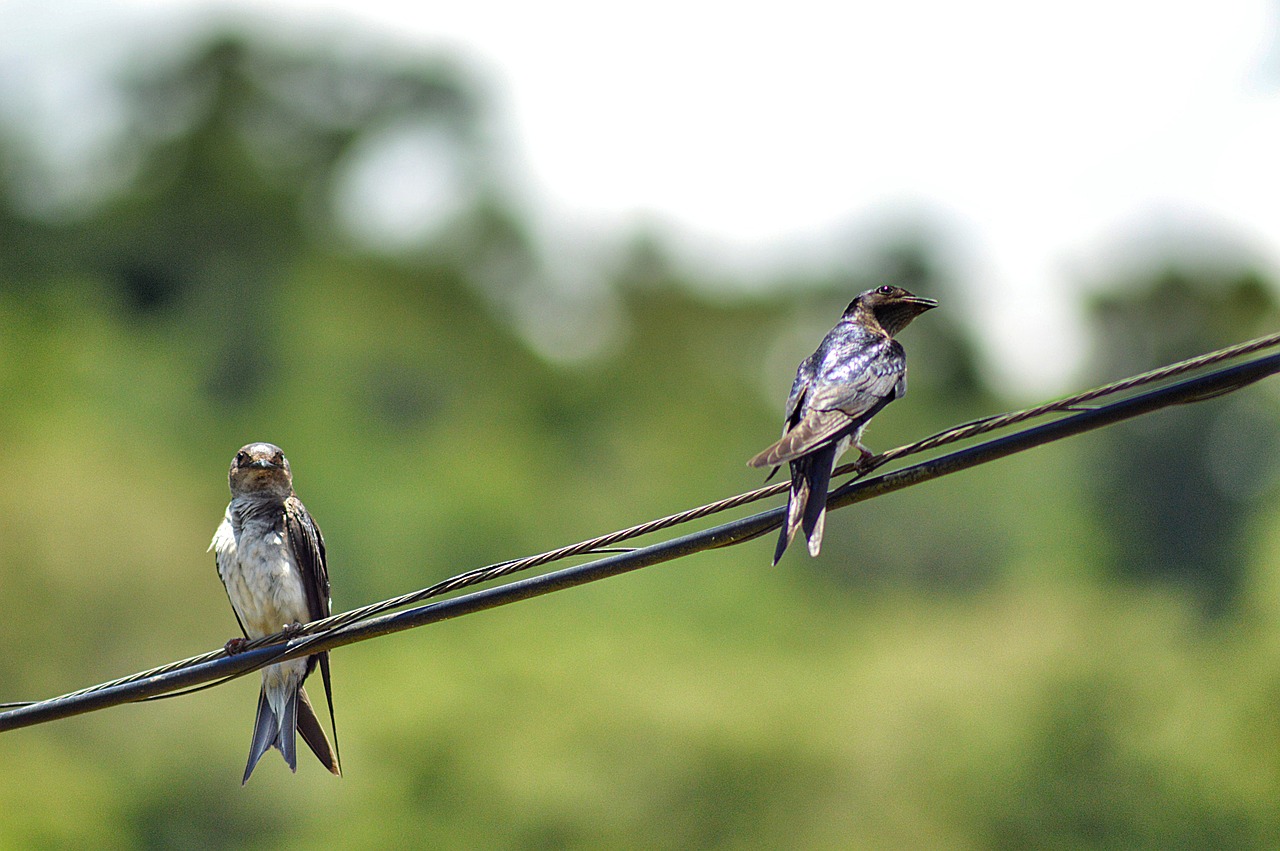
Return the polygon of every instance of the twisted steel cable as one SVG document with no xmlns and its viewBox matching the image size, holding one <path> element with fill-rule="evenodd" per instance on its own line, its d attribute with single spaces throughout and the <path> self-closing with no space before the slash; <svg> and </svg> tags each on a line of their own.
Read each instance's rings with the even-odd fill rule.
<svg viewBox="0 0 1280 851">
<path fill-rule="evenodd" d="M 255 671 L 275 662 L 559 590 L 713 548 L 740 543 L 776 529 L 783 520 L 781 507 L 696 533 L 634 550 L 617 549 L 616 544 L 736 508 L 787 491 L 788 483 L 782 482 L 556 549 L 467 571 L 422 589 L 303 625 L 302 629 L 250 641 L 233 657 L 221 649 L 163 665 L 43 701 L 0 704 L 0 732 L 117 704 L 171 695 L 201 683 L 201 688 Z M 1280 332 L 1195 357 L 1045 404 L 962 424 L 858 463 L 842 465 L 835 474 L 859 474 L 830 495 L 828 508 L 834 509 L 1075 434 L 1177 404 L 1201 401 L 1228 393 L 1280 371 L 1280 353 L 1262 357 L 1098 407 L 1081 406 L 1280 345 Z M 873 470 L 889 462 L 976 437 L 1054 413 L 1072 414 L 980 445 L 872 479 L 864 478 Z M 540 566 L 577 556 L 607 554 L 603 559 L 395 614 L 394 610 Z"/>
</svg>

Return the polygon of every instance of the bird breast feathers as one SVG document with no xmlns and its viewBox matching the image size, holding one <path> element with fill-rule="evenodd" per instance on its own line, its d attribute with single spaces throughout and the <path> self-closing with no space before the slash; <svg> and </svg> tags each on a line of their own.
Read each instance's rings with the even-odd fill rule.
<svg viewBox="0 0 1280 851">
<path fill-rule="evenodd" d="M 310 620 L 301 574 L 296 560 L 286 545 L 281 532 L 267 531 L 263 534 L 251 534 L 244 530 L 237 537 L 228 523 L 224 523 L 215 535 L 214 544 L 219 572 L 234 608 L 248 636 L 254 638 L 278 632 L 289 623 L 304 623 Z"/>
</svg>

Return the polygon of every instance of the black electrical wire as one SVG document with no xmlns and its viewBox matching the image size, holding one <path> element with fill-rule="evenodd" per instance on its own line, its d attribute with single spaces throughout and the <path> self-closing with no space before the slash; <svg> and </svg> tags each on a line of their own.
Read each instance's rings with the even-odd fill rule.
<svg viewBox="0 0 1280 851">
<path fill-rule="evenodd" d="M 741 543 L 779 528 L 785 509 L 777 508 L 648 546 L 614 553 L 594 561 L 394 613 L 388 610 L 573 555 L 597 553 L 623 540 L 669 527 L 783 492 L 785 482 L 546 553 L 467 572 L 426 589 L 309 624 L 282 643 L 279 635 L 256 640 L 234 656 L 217 651 L 43 701 L 19 705 L 0 713 L 0 732 L 199 686 L 248 673 L 272 663 L 512 603 L 709 550 Z M 1072 414 L 882 475 L 851 481 L 829 494 L 829 511 L 1058 440 L 1171 406 L 1217 398 L 1280 371 L 1280 354 L 1270 354 L 1081 411 L 1080 405 L 1280 344 L 1280 334 L 1221 350 L 1046 405 L 964 424 L 875 458 L 861 473 L 888 461 L 1050 414 L 1068 412 Z M 841 471 L 859 470 L 856 465 L 846 465 Z"/>
</svg>

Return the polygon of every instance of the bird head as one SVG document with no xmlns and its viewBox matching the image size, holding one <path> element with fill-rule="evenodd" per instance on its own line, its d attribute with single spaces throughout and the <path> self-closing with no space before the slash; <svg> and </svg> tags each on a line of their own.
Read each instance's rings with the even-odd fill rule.
<svg viewBox="0 0 1280 851">
<path fill-rule="evenodd" d="M 244 446 L 238 451 L 231 464 L 229 474 L 229 485 L 233 496 L 275 497 L 284 498 L 292 492 L 292 479 L 289 464 L 280 448 L 270 443 L 253 443 Z"/>
<path fill-rule="evenodd" d="M 862 293 L 850 304 L 845 313 L 846 318 L 860 313 L 865 316 L 869 314 L 890 336 L 894 336 L 908 325 L 915 318 L 925 312 L 938 306 L 938 301 L 918 296 L 900 287 L 889 285 L 883 285 Z"/>
</svg>

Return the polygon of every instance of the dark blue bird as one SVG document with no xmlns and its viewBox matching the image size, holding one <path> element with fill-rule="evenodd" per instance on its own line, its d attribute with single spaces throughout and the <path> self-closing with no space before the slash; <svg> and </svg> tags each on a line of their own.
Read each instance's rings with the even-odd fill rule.
<svg viewBox="0 0 1280 851">
<path fill-rule="evenodd" d="M 860 436 L 868 421 L 890 402 L 906 394 L 906 360 L 904 348 L 893 338 L 917 316 L 937 306 L 936 300 L 919 297 L 899 287 L 884 285 L 863 293 L 851 302 L 834 328 L 827 334 L 815 352 L 800 364 L 786 406 L 786 416 L 782 438 L 750 460 L 750 466 L 776 468 L 785 462 L 790 464 L 791 487 L 786 518 L 772 562 L 776 565 L 799 529 L 803 527 L 811 556 L 820 552 L 830 477 L 838 459 L 852 443 L 859 449 L 863 461 L 873 454 L 860 443 Z"/>
</svg>

